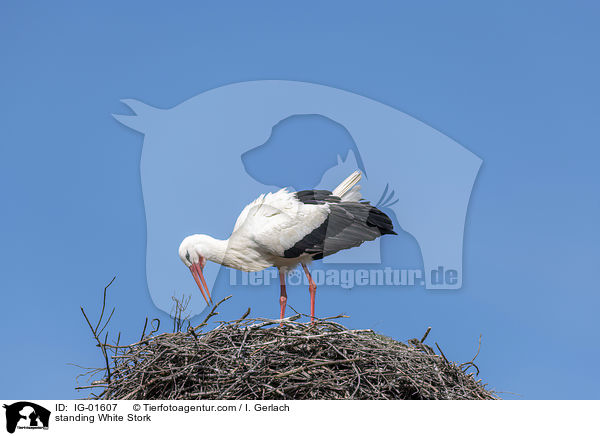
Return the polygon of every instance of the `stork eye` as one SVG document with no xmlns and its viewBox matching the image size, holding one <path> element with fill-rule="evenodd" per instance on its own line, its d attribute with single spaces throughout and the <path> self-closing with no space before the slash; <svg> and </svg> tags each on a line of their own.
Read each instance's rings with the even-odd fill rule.
<svg viewBox="0 0 600 436">
<path fill-rule="evenodd" d="M 189 252 L 186 252 L 186 259 L 190 262 L 191 262 Z"/>
</svg>

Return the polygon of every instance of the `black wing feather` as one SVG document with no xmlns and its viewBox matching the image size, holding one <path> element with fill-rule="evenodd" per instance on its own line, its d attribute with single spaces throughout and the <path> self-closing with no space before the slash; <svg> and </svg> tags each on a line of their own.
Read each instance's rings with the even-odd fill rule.
<svg viewBox="0 0 600 436">
<path fill-rule="evenodd" d="M 328 217 L 322 224 L 284 252 L 284 258 L 294 258 L 306 254 L 312 255 L 314 259 L 320 259 L 341 250 L 358 246 L 367 241 L 373 240 L 384 234 L 395 234 L 392 221 L 387 215 L 366 201 L 356 202 L 343 202 L 340 198 L 325 190 L 307 190 L 296 192 L 296 198 L 305 204 L 328 204 L 330 208 L 330 213 Z"/>
</svg>

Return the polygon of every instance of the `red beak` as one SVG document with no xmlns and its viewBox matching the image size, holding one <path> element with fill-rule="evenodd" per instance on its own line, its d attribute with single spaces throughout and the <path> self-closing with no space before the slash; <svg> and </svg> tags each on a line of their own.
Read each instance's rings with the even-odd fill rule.
<svg viewBox="0 0 600 436">
<path fill-rule="evenodd" d="M 190 265 L 190 270 L 194 279 L 202 294 L 207 304 L 207 305 L 211 305 L 212 301 L 205 279 L 203 275 L 202 269 L 198 263 Z M 206 294 L 205 292 L 206 289 Z M 207 297 L 208 294 L 208 299 Z"/>
</svg>

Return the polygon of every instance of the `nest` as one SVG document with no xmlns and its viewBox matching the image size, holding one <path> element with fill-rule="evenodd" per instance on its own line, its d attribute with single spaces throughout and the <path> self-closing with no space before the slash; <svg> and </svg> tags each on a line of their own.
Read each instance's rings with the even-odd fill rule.
<svg viewBox="0 0 600 436">
<path fill-rule="evenodd" d="M 475 378 L 479 371 L 472 361 L 461 365 L 449 361 L 438 346 L 439 354 L 424 343 L 429 329 L 421 340 L 413 339 L 406 344 L 378 334 L 371 330 L 351 330 L 334 321 L 337 317 L 319 320 L 312 324 L 298 322 L 299 314 L 283 320 L 253 319 L 247 318 L 249 311 L 239 320 L 221 323 L 211 331 L 203 332 L 209 318 L 215 314 L 216 306 L 204 322 L 195 327 L 189 326 L 184 330 L 180 321 L 176 332 L 142 335 L 141 341 L 128 345 L 112 345 L 99 341 L 108 365 L 94 371 L 102 373 L 102 379 L 79 389 L 102 388 L 101 393 L 92 397 L 106 400 L 123 399 L 137 400 L 212 399 L 256 400 L 307 399 L 496 399 L 496 395 Z M 477 371 L 468 374 L 469 367 Z"/>
</svg>

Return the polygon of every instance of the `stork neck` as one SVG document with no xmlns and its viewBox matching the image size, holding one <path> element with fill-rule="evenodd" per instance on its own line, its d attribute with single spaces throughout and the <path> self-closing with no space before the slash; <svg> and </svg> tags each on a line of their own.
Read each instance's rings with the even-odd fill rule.
<svg viewBox="0 0 600 436">
<path fill-rule="evenodd" d="M 208 260 L 222 265 L 228 267 L 244 271 L 258 271 L 273 265 L 266 259 L 244 240 L 240 243 L 239 239 L 233 238 L 222 240 L 216 239 L 206 235 L 199 235 L 203 240 L 197 244 L 198 251 Z"/>
<path fill-rule="evenodd" d="M 207 260 L 223 265 L 227 265 L 227 252 L 228 240 L 222 240 L 210 237 L 203 243 L 203 253 Z"/>
</svg>

